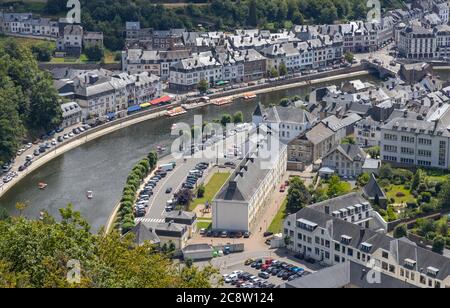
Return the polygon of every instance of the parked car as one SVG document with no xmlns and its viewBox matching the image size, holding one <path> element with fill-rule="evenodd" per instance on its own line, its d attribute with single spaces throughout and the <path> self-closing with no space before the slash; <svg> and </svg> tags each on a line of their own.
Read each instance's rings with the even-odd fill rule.
<svg viewBox="0 0 450 308">
<path fill-rule="evenodd" d="M 220 235 L 222 238 L 227 238 L 228 236 L 228 232 L 226 231 L 222 231 Z"/>
<path fill-rule="evenodd" d="M 264 238 L 265 237 L 268 237 L 273 235 L 273 232 L 267 231 L 263 233 Z"/>
<path fill-rule="evenodd" d="M 265 272 L 261 272 L 257 275 L 260 277 L 264 279 L 269 279 L 270 277 L 271 276 L 267 273 Z"/>
</svg>

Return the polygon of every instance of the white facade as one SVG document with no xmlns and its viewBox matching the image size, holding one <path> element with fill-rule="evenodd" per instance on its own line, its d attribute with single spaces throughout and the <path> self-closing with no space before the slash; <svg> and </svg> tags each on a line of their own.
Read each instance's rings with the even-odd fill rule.
<svg viewBox="0 0 450 308">
<path fill-rule="evenodd" d="M 273 167 L 266 170 L 261 170 L 262 166 L 259 164 L 263 162 L 261 159 L 246 158 L 245 164 L 239 166 L 231 177 L 230 182 L 226 184 L 216 198 L 212 203 L 212 228 L 216 230 L 237 231 L 246 232 L 250 230 L 262 208 L 268 205 L 268 203 L 273 193 L 277 188 L 286 170 L 287 160 L 287 147 L 283 146 L 280 150 L 279 155 L 275 162 Z M 228 191 L 234 193 L 232 198 L 228 198 Z"/>
</svg>

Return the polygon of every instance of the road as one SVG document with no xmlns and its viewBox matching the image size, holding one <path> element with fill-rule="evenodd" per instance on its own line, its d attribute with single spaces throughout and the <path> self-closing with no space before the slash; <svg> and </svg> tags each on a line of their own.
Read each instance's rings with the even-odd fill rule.
<svg viewBox="0 0 450 308">
<path fill-rule="evenodd" d="M 166 214 L 165 208 L 167 201 L 173 198 L 174 193 L 180 190 L 183 183 L 191 170 L 195 169 L 196 165 L 201 162 L 206 162 L 210 164 L 210 168 L 204 172 L 204 176 L 198 183 L 203 183 L 216 164 L 222 165 L 227 161 L 238 163 L 240 157 L 225 158 L 224 155 L 232 148 L 236 145 L 242 145 L 245 141 L 247 132 L 243 131 L 229 136 L 224 140 L 221 140 L 211 146 L 207 147 L 204 151 L 199 151 L 192 157 L 187 157 L 185 162 L 184 158 L 175 158 L 171 154 L 158 162 L 159 165 L 171 162 L 175 162 L 177 167 L 172 171 L 168 172 L 167 176 L 160 181 L 154 189 L 154 193 L 149 202 L 146 216 L 142 218 L 137 218 L 136 221 L 141 221 L 151 226 L 164 221 Z M 172 193 L 166 193 L 167 188 L 172 188 Z"/>
</svg>

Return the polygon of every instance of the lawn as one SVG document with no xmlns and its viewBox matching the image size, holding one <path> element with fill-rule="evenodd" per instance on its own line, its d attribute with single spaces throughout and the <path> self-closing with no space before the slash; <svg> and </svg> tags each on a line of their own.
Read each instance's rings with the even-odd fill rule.
<svg viewBox="0 0 450 308">
<path fill-rule="evenodd" d="M 211 228 L 212 224 L 212 222 L 210 221 L 198 221 L 197 224 L 197 230 L 204 229 L 208 230 L 209 229 Z"/>
<path fill-rule="evenodd" d="M 414 197 L 409 190 L 405 189 L 403 185 L 391 185 L 389 191 L 387 192 L 387 196 L 390 200 L 392 198 L 394 199 L 396 204 L 412 202 L 416 202 Z M 397 196 L 397 193 L 403 193 L 404 196 L 401 197 Z"/>
<path fill-rule="evenodd" d="M 53 48 L 56 48 L 56 43 L 53 41 L 41 39 L 36 39 L 20 37 L 6 36 L 0 35 L 0 44 L 8 39 L 10 39 L 16 42 L 20 45 L 29 48 L 43 43 L 47 43 L 51 44 Z"/>
<path fill-rule="evenodd" d="M 207 200 L 208 201 L 212 201 L 216 195 L 229 178 L 230 174 L 231 173 L 215 173 L 211 178 L 209 182 L 205 185 L 205 194 L 203 198 L 196 198 L 190 205 L 189 210 L 192 211 L 200 204 L 205 204 Z"/>
<path fill-rule="evenodd" d="M 272 232 L 275 234 L 282 232 L 283 226 L 283 222 L 286 217 L 287 213 L 286 214 L 287 197 L 283 202 L 278 212 L 272 221 L 267 231 Z"/>
</svg>

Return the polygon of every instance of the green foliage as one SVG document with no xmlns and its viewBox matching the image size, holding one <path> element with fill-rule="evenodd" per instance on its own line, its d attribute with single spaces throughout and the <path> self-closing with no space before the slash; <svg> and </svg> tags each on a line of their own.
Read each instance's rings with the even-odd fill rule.
<svg viewBox="0 0 450 308">
<path fill-rule="evenodd" d="M 446 246 L 446 240 L 443 236 L 439 235 L 434 238 L 432 247 L 432 251 L 439 254 L 443 254 L 445 246 Z"/>
<path fill-rule="evenodd" d="M 48 42 L 45 42 L 31 46 L 31 50 L 37 61 L 42 62 L 50 62 L 53 54 L 54 52 L 54 47 Z"/>
<path fill-rule="evenodd" d="M 406 225 L 400 225 L 396 227 L 395 226 L 394 232 L 393 234 L 395 238 L 399 238 L 406 237 L 407 235 L 407 229 Z"/>
<path fill-rule="evenodd" d="M 274 67 L 272 67 L 269 72 L 269 76 L 272 78 L 280 77 L 279 76 L 279 71 Z"/>
<path fill-rule="evenodd" d="M 91 47 L 87 47 L 84 49 L 84 53 L 91 62 L 98 62 L 102 60 L 104 56 L 104 49 L 98 46 L 93 46 Z"/>
<path fill-rule="evenodd" d="M 283 62 L 282 62 L 279 67 L 279 75 L 282 76 L 286 76 L 288 73 L 288 71 L 285 63 Z"/>
<path fill-rule="evenodd" d="M 376 159 L 380 157 L 380 150 L 381 150 L 379 146 L 373 146 L 375 147 L 371 147 L 367 149 L 366 150 L 366 151 L 371 157 L 372 158 Z"/>
<path fill-rule="evenodd" d="M 308 190 L 305 186 L 302 180 L 298 177 L 295 177 L 290 180 L 290 186 L 288 192 L 286 208 L 289 213 L 294 213 L 301 209 L 305 206 L 309 204 L 312 198 Z"/>
<path fill-rule="evenodd" d="M 328 186 L 327 193 L 328 197 L 331 198 L 337 197 L 345 194 L 349 192 L 350 191 L 348 186 L 346 182 L 340 180 L 340 179 L 337 175 L 333 175 L 328 182 Z"/>
<path fill-rule="evenodd" d="M 341 142 L 341 144 L 349 144 L 353 145 L 356 144 L 356 141 L 354 137 L 353 136 L 350 136 L 343 138 Z"/>
<path fill-rule="evenodd" d="M 197 190 L 197 198 L 203 198 L 205 194 L 206 189 L 204 185 L 203 184 L 199 185 L 199 186 Z"/>
<path fill-rule="evenodd" d="M 197 86 L 198 91 L 201 93 L 206 93 L 206 92 L 209 88 L 209 84 L 207 80 L 203 79 L 201 80 L 200 80 Z"/>
<path fill-rule="evenodd" d="M 242 112 L 243 111 L 240 111 L 236 112 L 233 116 L 233 123 L 236 124 L 243 123 L 244 121 L 244 116 Z"/>
<path fill-rule="evenodd" d="M 352 63 L 354 59 L 354 55 L 350 52 L 346 52 L 344 56 L 346 61 L 350 63 Z"/>
<path fill-rule="evenodd" d="M 36 136 L 55 128 L 61 123 L 61 116 L 62 112 L 59 105 L 58 95 L 53 86 L 53 82 L 51 76 L 47 73 L 39 70 L 36 60 L 28 47 L 21 46 L 16 42 L 10 39 L 0 42 L 0 161 L 8 161 L 14 156 L 18 149 L 22 140 L 28 135 L 32 135 Z"/>
<path fill-rule="evenodd" d="M 365 173 L 360 174 L 357 179 L 357 182 L 358 186 L 362 187 L 367 185 L 370 179 L 370 177 L 369 173 L 365 172 Z"/>
<path fill-rule="evenodd" d="M 70 288 L 74 287 L 89 288 L 152 288 L 156 287 L 165 288 L 186 288 L 211 287 L 210 278 L 219 272 L 209 266 L 201 270 L 194 266 L 187 268 L 181 268 L 148 243 L 138 247 L 134 244 L 132 235 L 121 238 L 119 234 L 115 232 L 107 235 L 101 234 L 97 235 L 90 233 L 90 227 L 82 217 L 70 207 L 61 210 L 61 222 L 57 222 L 53 217 L 47 216 L 44 221 L 30 220 L 20 217 L 0 221 L 0 287 L 29 288 Z M 82 267 L 80 284 L 72 284 L 66 279 L 69 269 L 67 265 L 69 260 L 78 260 Z"/>
<path fill-rule="evenodd" d="M 221 119 L 220 122 L 223 125 L 221 126 L 226 126 L 227 124 L 232 123 L 232 121 L 233 117 L 229 114 L 224 114 Z"/>
</svg>

